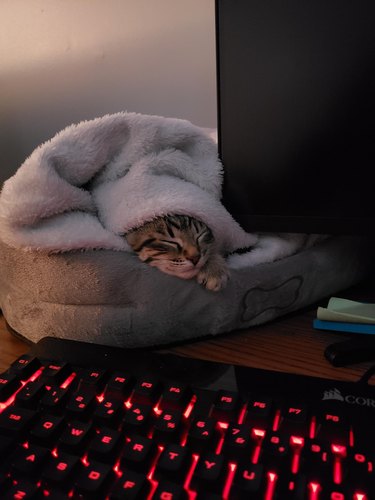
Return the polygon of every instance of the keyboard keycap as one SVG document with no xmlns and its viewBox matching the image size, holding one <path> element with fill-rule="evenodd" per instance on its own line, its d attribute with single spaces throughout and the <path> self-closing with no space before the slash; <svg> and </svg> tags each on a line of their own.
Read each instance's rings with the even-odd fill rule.
<svg viewBox="0 0 375 500">
<path fill-rule="evenodd" d="M 246 498 L 247 495 L 251 499 L 253 497 L 250 495 L 261 494 L 263 491 L 264 485 L 263 466 L 259 464 L 254 464 L 244 463 L 240 464 L 236 472 L 233 483 L 233 491 L 240 497 Z"/>
<path fill-rule="evenodd" d="M 71 417 L 83 419 L 89 416 L 92 408 L 94 408 L 94 401 L 95 395 L 90 392 L 85 392 L 81 391 L 73 394 L 67 404 L 66 411 Z"/>
<path fill-rule="evenodd" d="M 37 381 L 33 381 L 35 382 L 30 382 L 21 389 L 17 394 L 16 398 L 16 402 L 19 406 L 27 408 L 36 408 L 38 404 L 40 399 L 44 394 L 46 390 L 43 382 Z"/>
<path fill-rule="evenodd" d="M 91 424 L 87 422 L 77 421 L 77 420 L 69 423 L 65 428 L 63 432 L 58 441 L 58 448 L 77 454 L 82 452 L 85 447 L 92 429 Z"/>
<path fill-rule="evenodd" d="M 50 459 L 43 469 L 41 476 L 44 484 L 47 488 L 56 487 L 62 490 L 68 490 L 73 485 L 67 481 L 74 476 L 74 473 L 77 469 L 80 463 L 79 457 L 62 452 L 57 453 L 53 453 Z"/>
<path fill-rule="evenodd" d="M 152 404 L 157 402 L 159 398 L 161 391 L 161 386 L 159 382 L 155 377 L 151 376 L 149 377 L 145 377 L 137 381 L 133 390 L 131 400 L 135 403 L 141 403 Z"/>
<path fill-rule="evenodd" d="M 104 494 L 105 488 L 109 482 L 113 479 L 113 472 L 110 466 L 102 463 L 92 461 L 90 464 L 82 468 L 75 481 L 75 493 L 82 496 L 83 498 L 90 497 L 100 498 L 100 495 Z"/>
<path fill-rule="evenodd" d="M 160 410 L 166 410 L 177 409 L 182 410 L 186 408 L 192 397 L 193 393 L 192 389 L 187 385 L 185 384 L 168 382 L 164 387 L 162 394 L 160 406 Z"/>
<path fill-rule="evenodd" d="M 37 371 L 42 365 L 39 359 L 33 356 L 26 354 L 24 354 L 12 363 L 9 369 L 12 373 L 16 374 L 23 380 L 25 380 Z"/>
<path fill-rule="evenodd" d="M 223 447 L 223 453 L 231 459 L 239 459 L 247 454 L 250 455 L 250 451 L 252 447 L 252 444 L 250 438 L 250 427 L 245 424 L 230 424 L 226 432 Z"/>
<path fill-rule="evenodd" d="M 153 499 L 158 500 L 187 500 L 187 494 L 182 485 L 167 481 L 160 481 L 158 486 L 153 496 Z"/>
<path fill-rule="evenodd" d="M 126 399 L 130 394 L 133 387 L 133 378 L 126 373 L 117 371 L 110 376 L 107 382 L 104 392 L 106 397 L 110 399 L 116 397 L 120 399 Z"/>
<path fill-rule="evenodd" d="M 218 435 L 216 429 L 216 423 L 214 419 L 208 418 L 198 418 L 193 421 L 188 433 L 187 440 L 187 444 L 191 450 L 198 452 L 202 450 L 213 449 L 217 443 Z"/>
<path fill-rule="evenodd" d="M 39 406 L 41 410 L 47 411 L 51 413 L 62 413 L 63 409 L 65 409 L 68 398 L 70 393 L 69 388 L 58 387 L 53 385 L 44 395 L 41 399 Z"/>
<path fill-rule="evenodd" d="M 16 500 L 23 499 L 27 500 L 36 498 L 39 490 L 37 484 L 31 480 L 27 479 L 21 479 L 16 482 L 11 484 L 11 486 L 7 492 L 6 492 L 2 498 L 5 500 Z"/>
<path fill-rule="evenodd" d="M 0 402 L 4 402 L 12 395 L 21 387 L 21 382 L 17 374 L 9 372 L 6 372 L 0 375 Z"/>
<path fill-rule="evenodd" d="M 53 443 L 56 439 L 60 432 L 62 428 L 63 422 L 63 417 L 49 414 L 45 414 L 40 417 L 39 418 L 31 429 L 30 434 L 31 439 L 35 441 L 39 441 L 45 443 Z"/>
<path fill-rule="evenodd" d="M 153 436 L 161 443 L 166 443 L 174 441 L 176 442 L 180 433 L 181 427 L 182 415 L 181 411 L 177 410 L 166 410 L 161 413 L 155 420 Z"/>
<path fill-rule="evenodd" d="M 72 373 L 72 369 L 68 363 L 53 361 L 49 361 L 51 362 L 46 362 L 44 366 L 44 370 L 41 378 L 46 385 L 58 385 L 65 381 L 70 374 Z"/>
<path fill-rule="evenodd" d="M 40 470 L 42 465 L 47 458 L 50 454 L 49 450 L 35 445 L 28 445 L 25 447 L 20 445 L 10 457 L 11 470 L 11 474 L 14 478 L 20 473 L 29 476 L 35 475 Z"/>
<path fill-rule="evenodd" d="M 198 491 L 201 489 L 205 489 L 212 492 L 218 492 L 222 490 L 226 474 L 226 470 L 223 456 L 217 455 L 213 453 L 206 453 L 201 455 L 194 473 L 191 483 L 191 488 Z"/>
<path fill-rule="evenodd" d="M 242 401 L 238 393 L 231 391 L 224 391 L 222 390 L 217 393 L 210 416 L 215 419 L 227 423 L 234 422 L 238 416 L 240 405 Z"/>
<path fill-rule="evenodd" d="M 23 408 L 9 407 L 0 415 L 0 433 L 6 434 L 10 433 L 16 435 L 21 433 L 27 429 L 31 422 L 36 416 L 36 412 L 28 409 Z"/>
<path fill-rule="evenodd" d="M 89 461 L 92 458 L 104 462 L 114 462 L 117 455 L 118 446 L 120 438 L 120 433 L 117 431 L 110 428 L 104 427 L 99 430 L 91 441 L 87 449 Z"/>
<path fill-rule="evenodd" d="M 142 474 L 129 470 L 125 470 L 121 476 L 116 482 L 115 486 L 110 495 L 111 500 L 139 500 L 147 498 L 151 490 L 151 483 L 147 480 L 146 475 Z"/>
<path fill-rule="evenodd" d="M 128 438 L 121 457 L 121 468 L 126 470 L 129 468 L 130 470 L 147 472 L 151 464 L 157 453 L 156 443 L 150 438 L 135 434 Z"/>
<path fill-rule="evenodd" d="M 104 398 L 98 401 L 93 414 L 93 418 L 97 424 L 114 425 L 119 422 L 120 417 L 122 416 L 123 411 L 123 401 L 116 398 L 111 398 L 107 397 L 109 398 Z"/>
<path fill-rule="evenodd" d="M 168 444 L 163 450 L 158 460 L 154 477 L 157 479 L 165 477 L 170 479 L 177 478 L 181 478 L 185 477 L 190 461 L 189 462 L 190 455 L 185 447 L 175 444 Z"/>
<path fill-rule="evenodd" d="M 265 428 L 270 427 L 272 422 L 272 418 L 273 414 L 271 412 L 272 404 L 272 400 L 267 397 L 259 397 L 257 398 L 251 398 L 249 401 L 247 406 L 246 423 L 248 423 L 252 426 L 261 426 Z"/>
</svg>

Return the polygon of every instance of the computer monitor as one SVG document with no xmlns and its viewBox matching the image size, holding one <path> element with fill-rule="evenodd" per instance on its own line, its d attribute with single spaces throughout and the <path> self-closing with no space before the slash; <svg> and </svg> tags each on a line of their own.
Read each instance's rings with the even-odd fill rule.
<svg viewBox="0 0 375 500">
<path fill-rule="evenodd" d="M 223 203 L 238 222 L 248 231 L 267 231 L 323 233 L 372 233 L 375 228 L 375 48 L 375 0 L 216 0 L 219 152 L 225 169 Z"/>
</svg>

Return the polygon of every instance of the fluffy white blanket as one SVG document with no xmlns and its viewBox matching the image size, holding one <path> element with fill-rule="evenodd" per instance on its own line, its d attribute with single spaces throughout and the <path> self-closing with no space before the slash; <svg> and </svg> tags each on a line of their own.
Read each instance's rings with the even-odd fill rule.
<svg viewBox="0 0 375 500">
<path fill-rule="evenodd" d="M 183 120 L 128 113 L 119 113 L 70 126 L 36 149 L 11 178 L 5 182 L 0 197 L 0 238 L 11 247 L 54 252 L 62 252 L 80 249 L 101 249 L 130 250 L 123 236 L 128 231 L 157 216 L 174 213 L 191 215 L 204 221 L 211 229 L 222 251 L 227 252 L 256 244 L 257 237 L 244 232 L 221 204 L 222 166 L 218 159 L 216 143 L 205 131 Z"/>
</svg>

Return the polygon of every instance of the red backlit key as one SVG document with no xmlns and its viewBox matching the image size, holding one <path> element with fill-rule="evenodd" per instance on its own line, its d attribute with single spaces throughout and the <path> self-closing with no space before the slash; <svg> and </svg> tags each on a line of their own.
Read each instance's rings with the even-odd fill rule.
<svg viewBox="0 0 375 500">
<path fill-rule="evenodd" d="M 283 468 L 287 471 L 287 466 L 290 461 L 293 454 L 288 441 L 285 435 L 281 435 L 274 433 L 270 435 L 266 435 L 261 447 L 261 451 L 260 455 L 259 460 L 262 464 L 266 464 L 272 467 L 276 470 Z"/>
<path fill-rule="evenodd" d="M 271 420 L 272 414 L 271 412 L 272 402 L 270 398 L 265 398 L 252 398 L 249 402 L 247 408 L 247 413 L 245 419 L 246 422 L 253 426 L 257 426 L 262 425 L 262 427 L 267 426 L 271 424 Z"/>
<path fill-rule="evenodd" d="M 13 433 L 17 434 L 21 432 L 26 429 L 36 415 L 34 411 L 28 409 L 22 408 L 18 408 L 8 407 L 0 416 L 0 432 L 6 433 Z"/>
<path fill-rule="evenodd" d="M 223 391 L 219 391 L 215 400 L 213 406 L 210 416 L 218 420 L 225 422 L 235 421 L 238 414 L 239 409 L 241 401 L 240 400 L 239 394 L 231 391 Z"/>
<path fill-rule="evenodd" d="M 19 378 L 16 374 L 8 372 L 4 372 L 0 377 L 0 401 L 2 402 L 7 400 L 13 393 L 17 391 L 21 385 L 21 382 Z"/>
<path fill-rule="evenodd" d="M 35 382 L 30 382 L 26 385 L 17 393 L 16 400 L 16 404 L 23 407 L 28 408 L 35 408 L 37 405 L 40 399 L 46 391 L 45 387 L 43 383 L 39 381 L 33 381 Z"/>
<path fill-rule="evenodd" d="M 263 466 L 259 464 L 250 464 L 245 462 L 239 465 L 235 475 L 232 488 L 234 493 L 238 494 L 239 498 L 246 498 L 247 494 L 251 499 L 251 495 L 259 494 L 259 499 L 261 494 L 264 490 L 264 485 Z"/>
<path fill-rule="evenodd" d="M 289 404 L 282 407 L 281 413 L 280 430 L 285 433 L 297 434 L 307 438 L 309 434 L 309 426 L 310 422 L 308 418 L 306 406 L 299 404 Z"/>
<path fill-rule="evenodd" d="M 159 383 L 155 377 L 146 377 L 138 381 L 134 387 L 133 393 L 131 398 L 132 402 L 143 403 L 155 403 L 160 395 L 161 387 Z"/>
<path fill-rule="evenodd" d="M 189 455 L 185 447 L 175 444 L 168 444 L 163 450 L 157 462 L 156 470 L 154 475 L 155 479 L 161 479 L 162 477 L 166 477 L 172 480 L 174 478 L 181 478 L 186 474 L 189 463 Z"/>
<path fill-rule="evenodd" d="M 113 472 L 110 466 L 102 463 L 92 461 L 89 465 L 83 468 L 75 481 L 75 492 L 85 498 L 90 498 L 94 496 L 99 499 L 103 493 L 105 487 L 113 477 Z"/>
<path fill-rule="evenodd" d="M 6 496 L 3 496 L 4 500 L 19 500 L 35 498 L 38 492 L 38 488 L 35 482 L 31 480 L 26 479 L 22 479 L 12 484 L 11 488 L 7 491 Z"/>
<path fill-rule="evenodd" d="M 94 394 L 87 392 L 75 392 L 71 397 L 66 406 L 66 411 L 72 416 L 76 418 L 83 418 L 88 415 L 91 409 L 94 405 Z"/>
<path fill-rule="evenodd" d="M 57 413 L 61 412 L 63 408 L 65 408 L 66 403 L 69 395 L 69 388 L 62 388 L 53 386 L 45 393 L 40 402 L 40 408 L 49 412 L 53 413 Z"/>
<path fill-rule="evenodd" d="M 98 461 L 109 462 L 113 459 L 116 454 L 117 446 L 119 442 L 120 434 L 117 430 L 112 430 L 114 429 L 104 427 L 97 433 L 96 433 L 89 446 L 87 451 L 88 453 L 88 459 L 91 460 L 91 458 L 98 460 Z"/>
<path fill-rule="evenodd" d="M 153 437 L 159 441 L 157 442 L 163 443 L 170 442 L 176 439 L 179 434 L 181 426 L 182 414 L 180 410 L 165 410 L 158 416 L 155 422 L 154 429 Z"/>
<path fill-rule="evenodd" d="M 358 449 L 354 450 L 352 449 L 348 449 L 347 466 L 347 481 L 351 484 L 355 484 L 359 487 L 364 486 L 369 483 L 372 477 L 375 484 L 374 471 L 374 464 L 370 461 L 368 453 L 362 450 Z"/>
<path fill-rule="evenodd" d="M 61 363 L 57 361 L 48 362 L 44 365 L 44 369 L 42 379 L 46 384 L 50 384 L 57 385 L 63 382 L 68 377 L 71 372 L 70 366 L 66 363 Z"/>
<path fill-rule="evenodd" d="M 107 377 L 107 372 L 103 369 L 94 368 L 96 369 L 91 368 L 83 371 L 80 375 L 80 381 L 78 391 L 82 390 L 84 392 L 88 391 L 89 392 L 93 392 L 100 393 L 104 387 L 105 382 Z"/>
<path fill-rule="evenodd" d="M 144 404 L 134 403 L 130 408 L 126 410 L 125 416 L 123 420 L 124 424 L 124 429 L 126 433 L 136 432 L 139 433 L 145 431 L 148 427 L 148 426 L 152 412 L 152 406 Z"/>
<path fill-rule="evenodd" d="M 28 445 L 27 447 L 19 446 L 11 456 L 10 458 L 11 470 L 12 470 L 11 474 L 14 478 L 18 473 L 32 477 L 31 476 L 36 473 L 41 467 L 43 463 L 47 458 L 47 456 L 50 456 L 50 452 L 45 448 L 33 445 Z"/>
<path fill-rule="evenodd" d="M 52 454 L 45 467 L 41 475 L 43 484 L 50 488 L 55 486 L 63 490 L 70 487 L 68 480 L 76 470 L 80 462 L 79 457 L 62 452 L 57 453 L 59 454 Z"/>
<path fill-rule="evenodd" d="M 26 354 L 21 356 L 15 361 L 11 365 L 9 370 L 13 373 L 17 374 L 19 376 L 23 379 L 27 379 L 29 377 L 41 366 L 41 362 L 36 358 Z"/>
<path fill-rule="evenodd" d="M 132 435 L 128 440 L 123 450 L 121 458 L 121 469 L 125 470 L 129 469 L 137 471 L 148 471 L 149 467 L 156 455 L 157 450 L 156 448 L 156 444 L 152 439 L 138 435 Z"/>
<path fill-rule="evenodd" d="M 224 442 L 223 447 L 223 451 L 228 458 L 232 459 L 238 459 L 248 453 L 251 447 L 250 444 L 250 429 L 248 425 L 244 424 L 230 424 L 225 434 Z"/>
<path fill-rule="evenodd" d="M 197 451 L 204 450 L 210 447 L 213 448 L 216 443 L 217 434 L 215 428 L 215 420 L 208 418 L 204 419 L 197 418 L 193 422 L 189 431 L 187 439 L 187 444 L 189 448 L 193 451 Z"/>
<path fill-rule="evenodd" d="M 350 443 L 350 428 L 343 415 L 336 411 L 328 411 L 320 414 L 317 420 L 317 435 L 318 439 L 325 440 L 346 446 Z"/>
<path fill-rule="evenodd" d="M 30 431 L 30 435 L 31 439 L 45 443 L 49 443 L 53 442 L 58 435 L 61 429 L 63 421 L 63 418 L 59 416 L 47 414 L 39 418 L 39 419 Z"/>
<path fill-rule="evenodd" d="M 158 486 L 153 496 L 153 500 L 183 500 L 187 499 L 187 494 L 181 485 L 174 483 L 166 481 L 160 481 Z"/>
<path fill-rule="evenodd" d="M 211 453 L 205 453 L 200 457 L 190 484 L 190 487 L 194 490 L 198 491 L 202 488 L 205 488 L 209 491 L 220 492 L 223 487 L 226 473 L 226 469 L 224 465 L 224 459 L 222 456 Z"/>
<path fill-rule="evenodd" d="M 85 422 L 77 421 L 71 421 L 60 437 L 58 443 L 58 447 L 76 453 L 80 453 L 84 448 L 87 440 L 92 429 L 90 424 Z"/>
<path fill-rule="evenodd" d="M 109 425 L 115 422 L 117 422 L 122 413 L 123 401 L 117 398 L 112 397 L 99 400 L 97 405 L 93 414 L 93 418 L 97 423 L 102 424 L 107 424 Z"/>
<path fill-rule="evenodd" d="M 151 490 L 151 486 L 145 475 L 129 470 L 125 470 L 121 476 L 116 483 L 114 488 L 111 492 L 110 496 L 111 500 L 136 500 L 147 498 Z"/>
<path fill-rule="evenodd" d="M 314 475 L 314 478 L 321 478 L 321 480 L 329 482 L 332 478 L 333 470 L 333 463 L 332 456 L 329 449 L 321 441 L 315 440 L 311 441 L 307 440 L 301 452 L 300 461 L 300 466 L 299 471 L 301 471 L 308 476 Z"/>
<path fill-rule="evenodd" d="M 190 387 L 185 384 L 177 383 L 168 383 L 163 390 L 162 395 L 160 406 L 161 410 L 175 409 L 179 409 L 183 410 L 187 405 L 190 401 L 193 393 Z"/>
<path fill-rule="evenodd" d="M 116 371 L 108 380 L 104 391 L 105 397 L 110 398 L 116 397 L 121 398 L 125 398 L 130 395 L 132 389 L 133 383 L 133 379 L 129 375 L 124 372 Z"/>
</svg>

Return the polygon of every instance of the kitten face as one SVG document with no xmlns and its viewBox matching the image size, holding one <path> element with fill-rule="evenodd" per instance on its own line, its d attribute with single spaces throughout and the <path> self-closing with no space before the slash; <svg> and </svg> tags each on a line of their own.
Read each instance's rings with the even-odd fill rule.
<svg viewBox="0 0 375 500">
<path fill-rule="evenodd" d="M 187 216 L 165 216 L 156 219 L 127 234 L 126 238 L 131 247 L 138 255 L 141 260 L 157 268 L 163 272 L 185 279 L 196 277 L 209 258 L 214 239 L 210 229 L 202 222 Z"/>
</svg>

